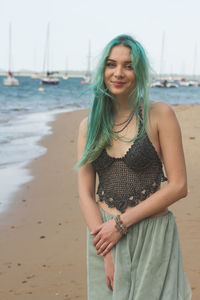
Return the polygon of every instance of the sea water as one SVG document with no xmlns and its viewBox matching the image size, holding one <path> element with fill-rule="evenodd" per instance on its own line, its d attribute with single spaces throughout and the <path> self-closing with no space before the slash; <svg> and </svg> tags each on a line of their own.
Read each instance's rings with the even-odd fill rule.
<svg viewBox="0 0 200 300">
<path fill-rule="evenodd" d="M 18 77 L 20 84 L 18 87 L 8 87 L 2 85 L 3 77 L 0 77 L 0 186 L 0 211 L 5 210 L 14 192 L 18 190 L 21 184 L 28 182 L 32 179 L 28 171 L 25 167 L 31 160 L 45 153 L 46 149 L 38 144 L 42 137 L 51 133 L 51 128 L 48 123 L 54 120 L 56 114 L 88 107 L 91 97 L 90 88 L 88 91 L 88 86 L 81 84 L 81 78 L 75 79 L 61 80 L 58 86 L 40 86 L 40 79 L 34 79 L 27 77 Z M 41 87 L 45 89 L 40 92 Z"/>
<path fill-rule="evenodd" d="M 49 122 L 54 120 L 56 114 L 63 112 L 81 109 L 88 108 L 93 95 L 89 85 L 82 84 L 82 78 L 71 78 L 67 80 L 61 79 L 58 86 L 40 86 L 40 79 L 33 79 L 29 77 L 18 77 L 20 85 L 17 87 L 8 87 L 2 85 L 3 77 L 0 77 L 0 182 L 1 186 L 0 191 L 0 211 L 6 209 L 11 198 L 14 192 L 18 190 L 21 184 L 31 180 L 32 178 L 25 167 L 30 161 L 46 152 L 46 149 L 38 144 L 42 137 L 51 133 L 51 129 Z M 179 105 L 200 104 L 200 87 L 181 87 L 177 88 L 151 88 L 151 98 L 155 101 L 163 101 L 172 104 Z M 42 87 L 43 91 L 39 90 Z"/>
</svg>

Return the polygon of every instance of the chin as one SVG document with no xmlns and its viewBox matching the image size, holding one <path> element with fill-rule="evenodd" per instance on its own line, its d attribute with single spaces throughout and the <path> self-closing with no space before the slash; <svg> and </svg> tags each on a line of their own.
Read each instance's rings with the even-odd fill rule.
<svg viewBox="0 0 200 300">
<path fill-rule="evenodd" d="M 118 97 L 116 96 L 121 96 L 128 97 L 129 93 L 127 91 L 123 91 L 117 90 L 118 91 L 114 90 L 110 90 L 110 92 L 113 96 Z"/>
<path fill-rule="evenodd" d="M 123 90 L 125 89 L 115 88 L 111 88 L 110 91 L 113 95 L 126 94 L 127 94 L 127 91 Z"/>
</svg>

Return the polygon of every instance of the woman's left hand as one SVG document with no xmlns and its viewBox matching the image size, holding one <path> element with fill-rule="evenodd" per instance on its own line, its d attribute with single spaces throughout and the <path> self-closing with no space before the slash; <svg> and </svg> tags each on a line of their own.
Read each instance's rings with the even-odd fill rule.
<svg viewBox="0 0 200 300">
<path fill-rule="evenodd" d="M 122 236 L 122 234 L 118 231 L 116 230 L 115 225 L 115 221 L 112 219 L 102 224 L 97 228 L 90 233 L 93 236 L 95 236 L 93 240 L 93 244 L 96 248 L 97 250 L 97 254 L 102 254 L 100 255 L 105 256 L 111 249 L 120 239 Z"/>
</svg>

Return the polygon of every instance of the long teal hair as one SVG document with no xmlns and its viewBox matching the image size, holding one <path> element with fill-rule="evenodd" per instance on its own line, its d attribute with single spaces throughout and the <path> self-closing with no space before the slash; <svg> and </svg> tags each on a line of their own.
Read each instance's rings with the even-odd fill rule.
<svg viewBox="0 0 200 300">
<path fill-rule="evenodd" d="M 77 169 L 86 163 L 90 163 L 97 158 L 105 147 L 111 146 L 111 142 L 115 134 L 113 130 L 114 110 L 113 101 L 117 101 L 109 92 L 109 87 L 106 87 L 104 81 L 104 73 L 106 62 L 110 54 L 111 50 L 114 46 L 122 44 L 123 45 L 130 48 L 130 55 L 134 72 L 136 76 L 136 85 L 129 96 L 128 102 L 132 112 L 136 115 L 136 121 L 138 126 L 139 118 L 139 111 L 141 104 L 144 110 L 143 125 L 140 132 L 129 141 L 133 141 L 137 138 L 139 138 L 144 134 L 149 106 L 149 63 L 144 49 L 141 44 L 132 37 L 128 35 L 119 35 L 108 43 L 103 52 L 98 64 L 91 83 L 93 88 L 94 96 L 90 110 L 88 120 L 86 143 L 83 155 L 80 160 L 76 165 Z"/>
</svg>

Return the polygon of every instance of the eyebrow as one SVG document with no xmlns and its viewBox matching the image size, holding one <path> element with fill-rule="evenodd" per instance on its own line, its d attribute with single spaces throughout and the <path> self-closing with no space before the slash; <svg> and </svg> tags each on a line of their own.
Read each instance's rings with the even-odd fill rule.
<svg viewBox="0 0 200 300">
<path fill-rule="evenodd" d="M 108 58 L 107 61 L 117 62 L 115 60 Z M 130 61 L 126 61 L 125 63 L 127 64 L 132 63 L 131 59 Z"/>
</svg>

